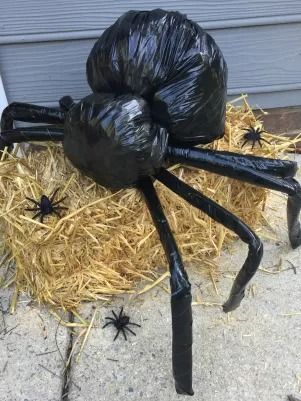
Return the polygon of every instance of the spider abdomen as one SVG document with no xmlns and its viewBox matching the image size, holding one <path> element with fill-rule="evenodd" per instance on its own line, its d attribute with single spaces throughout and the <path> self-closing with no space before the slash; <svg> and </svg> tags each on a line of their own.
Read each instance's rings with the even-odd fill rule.
<svg viewBox="0 0 301 401">
<path fill-rule="evenodd" d="M 130 11 L 121 16 L 116 22 L 105 31 L 95 44 L 87 60 L 87 80 L 94 93 L 109 92 L 118 94 L 133 93 L 143 97 L 149 104 L 153 120 L 168 130 L 171 141 L 185 146 L 211 142 L 221 137 L 224 132 L 227 77 L 227 66 L 222 54 L 214 39 L 197 24 L 178 12 L 173 12 L 158 9 L 150 11 Z"/>
<path fill-rule="evenodd" d="M 112 94 L 93 94 L 83 99 L 68 112 L 65 124 L 64 151 L 74 165 L 101 185 L 113 189 L 125 188 L 135 185 L 141 177 L 155 174 L 156 170 L 162 167 L 168 139 L 167 131 L 152 121 L 148 105 L 144 99 L 138 96 L 128 95 L 117 96 Z"/>
<path fill-rule="evenodd" d="M 47 196 L 43 195 L 42 194 L 40 205 L 41 205 L 41 209 L 44 215 L 49 214 L 51 214 L 53 210 L 53 208 L 52 204 L 50 200 Z"/>
</svg>

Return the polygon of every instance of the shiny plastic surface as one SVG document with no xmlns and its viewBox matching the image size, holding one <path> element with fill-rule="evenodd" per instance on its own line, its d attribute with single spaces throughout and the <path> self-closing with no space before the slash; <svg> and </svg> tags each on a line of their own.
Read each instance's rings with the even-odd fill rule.
<svg viewBox="0 0 301 401">
<path fill-rule="evenodd" d="M 177 12 L 169 12 L 159 9 L 151 11 L 131 11 L 121 16 L 112 26 L 105 30 L 94 46 L 87 60 L 87 77 L 89 84 L 94 92 L 109 92 L 117 94 L 134 93 L 146 99 L 150 107 L 153 120 L 166 128 L 170 134 L 170 141 L 188 145 L 211 142 L 223 135 L 225 114 L 227 74 L 227 66 L 220 50 L 212 38 L 198 25 Z"/>
<path fill-rule="evenodd" d="M 192 386 L 192 344 L 193 340 L 192 331 L 192 310 L 191 306 L 192 298 L 190 292 L 180 298 L 171 297 L 172 327 L 172 360 L 173 374 L 175 381 L 175 387 L 178 394 L 189 395 L 193 395 L 194 393 Z"/>
<path fill-rule="evenodd" d="M 194 148 L 188 149 L 172 147 L 168 147 L 166 151 L 167 158 L 170 163 L 182 163 L 236 179 L 248 182 L 254 185 L 274 190 L 288 194 L 287 211 L 287 216 L 289 237 L 292 247 L 295 248 L 301 244 L 301 226 L 299 221 L 299 217 L 301 209 L 301 187 L 298 181 L 293 178 L 297 170 L 297 164 L 293 161 L 273 159 L 267 159 L 253 156 L 237 155 L 233 153 L 216 151 Z"/>
<path fill-rule="evenodd" d="M 254 170 L 258 170 L 265 173 L 284 178 L 293 177 L 296 173 L 298 169 L 298 165 L 295 161 L 267 158 L 251 155 L 241 154 L 225 151 L 220 151 L 198 148 L 192 148 L 190 149 L 170 146 L 167 148 L 166 157 L 173 163 L 186 163 L 190 160 L 197 160 L 197 167 L 205 170 L 214 171 L 217 165 L 225 167 L 225 168 L 231 164 L 233 169 L 241 167 L 245 167 Z M 216 170 L 217 173 L 220 173 L 220 170 Z"/>
<path fill-rule="evenodd" d="M 13 129 L 13 120 L 28 122 L 29 123 L 38 123 L 59 124 L 63 124 L 65 119 L 65 113 L 57 109 L 34 105 L 25 103 L 13 102 L 3 110 L 0 126 L 1 126 L 1 132 Z"/>
<path fill-rule="evenodd" d="M 104 94 L 93 94 L 83 99 L 71 108 L 67 114 L 65 123 L 64 150 L 71 162 L 86 175 L 94 179 L 98 184 L 114 190 L 132 186 L 142 177 L 155 174 L 156 170 L 162 166 L 168 139 L 167 131 L 152 121 L 148 105 L 143 98 L 132 95 L 122 95 Z"/>
<path fill-rule="evenodd" d="M 164 213 L 158 197 L 152 183 L 151 178 L 147 177 L 139 182 L 138 187 L 143 193 L 150 212 L 158 232 L 168 260 L 170 272 L 171 302 L 172 326 L 172 359 L 173 373 L 175 381 L 175 387 L 178 394 L 193 395 L 192 382 L 192 328 L 191 287 L 183 263 L 181 256 L 167 220 Z"/>
<path fill-rule="evenodd" d="M 244 296 L 246 286 L 257 270 L 261 260 L 263 251 L 262 244 L 260 240 L 254 232 L 244 223 L 237 217 L 209 198 L 180 180 L 175 176 L 166 170 L 162 169 L 157 175 L 157 178 L 165 185 L 192 205 L 201 210 L 209 216 L 237 234 L 241 240 L 248 244 L 249 248 L 248 255 L 242 267 L 234 281 L 229 298 L 223 306 L 224 312 L 230 312 L 238 307 Z"/>
<path fill-rule="evenodd" d="M 62 128 L 56 126 L 48 125 L 47 127 L 43 126 L 30 127 L 18 128 L 4 131 L 0 133 L 0 151 L 4 150 L 5 147 L 9 147 L 9 150 L 11 150 L 14 143 L 28 142 L 28 140 L 35 141 L 53 141 L 58 142 L 62 141 L 64 136 L 64 132 Z"/>
</svg>

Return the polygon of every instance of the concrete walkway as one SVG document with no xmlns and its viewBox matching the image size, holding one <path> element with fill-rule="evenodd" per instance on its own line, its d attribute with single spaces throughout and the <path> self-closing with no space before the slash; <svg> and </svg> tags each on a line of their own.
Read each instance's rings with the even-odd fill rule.
<svg viewBox="0 0 301 401">
<path fill-rule="evenodd" d="M 62 373 L 64 364 L 57 347 L 61 350 L 62 355 L 65 360 L 69 338 L 69 334 L 65 328 L 57 323 L 49 314 L 47 310 L 33 306 L 29 300 L 24 298 L 19 300 L 16 313 L 12 315 L 8 312 L 9 300 L 14 292 L 0 290 L 1 303 L 0 322 L 0 401 L 56 401 L 61 400 L 63 378 Z"/>
<path fill-rule="evenodd" d="M 27 299 L 20 299 L 16 314 L 10 315 L 7 311 L 10 292 L 1 290 L 0 337 L 0 401 L 68 401 L 162 400 L 167 401 L 185 399 L 175 393 L 171 370 L 171 323 L 168 293 L 157 287 L 140 297 L 119 297 L 105 307 L 93 304 L 84 304 L 80 313 L 89 320 L 96 310 L 95 320 L 83 351 L 78 359 L 80 341 L 76 344 L 77 337 L 85 338 L 80 328 L 73 331 L 62 326 L 43 308 L 39 308 Z M 288 394 L 301 395 L 301 250 L 291 250 L 288 244 L 285 214 L 285 199 L 277 195 L 272 198 L 270 209 L 270 221 L 276 232 L 268 232 L 277 240 L 264 240 L 265 255 L 259 272 L 253 280 L 246 297 L 239 309 L 230 315 L 225 315 L 219 306 L 193 305 L 194 329 L 194 399 L 208 401 L 286 401 Z M 238 241 L 219 259 L 220 270 L 217 295 L 211 280 L 196 272 L 196 267 L 189 270 L 194 300 L 221 303 L 226 299 L 235 273 L 246 257 L 247 246 Z M 114 330 L 111 326 L 103 330 L 104 318 L 111 314 L 111 309 L 118 311 L 122 304 L 133 322 L 141 324 L 141 328 L 135 328 L 136 336 L 129 336 L 127 343 L 121 336 L 113 343 Z M 75 343 L 70 372 L 64 370 L 64 361 Z M 266 237 L 264 230 L 259 235 Z"/>
</svg>

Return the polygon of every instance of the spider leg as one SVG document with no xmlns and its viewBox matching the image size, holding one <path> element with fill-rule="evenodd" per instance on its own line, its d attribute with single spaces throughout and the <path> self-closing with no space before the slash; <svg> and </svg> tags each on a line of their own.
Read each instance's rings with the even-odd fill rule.
<svg viewBox="0 0 301 401">
<path fill-rule="evenodd" d="M 125 328 L 121 328 L 121 331 L 123 335 L 125 340 L 127 341 L 127 337 L 124 329 L 126 328 L 124 327 Z"/>
<path fill-rule="evenodd" d="M 126 326 L 125 325 L 124 330 L 127 330 L 131 333 L 136 336 L 136 333 L 131 330 L 131 329 Z"/>
<path fill-rule="evenodd" d="M 267 140 L 266 139 L 261 137 L 260 140 L 265 142 L 271 145 L 271 142 Z"/>
<path fill-rule="evenodd" d="M 37 207 L 35 208 L 26 208 L 23 210 L 30 211 L 38 211 L 41 209 Z"/>
<path fill-rule="evenodd" d="M 118 318 L 119 316 L 119 320 L 122 316 L 123 311 L 123 307 L 121 307 L 119 314 Z"/>
<path fill-rule="evenodd" d="M 247 144 L 248 140 L 247 138 L 243 143 L 241 147 L 242 148 Z"/>
<path fill-rule="evenodd" d="M 40 142 L 47 141 L 63 141 L 64 129 L 57 126 L 50 125 L 48 126 L 31 127 L 19 128 L 4 131 L 0 133 L 0 151 L 4 149 L 7 145 L 9 147 L 15 143 L 18 143 L 32 141 L 36 141 Z"/>
<path fill-rule="evenodd" d="M 262 138 L 258 138 L 257 142 L 258 142 L 261 148 L 262 148 L 262 143 L 261 142 Z"/>
<path fill-rule="evenodd" d="M 114 322 L 115 320 L 111 317 L 105 317 L 105 319 L 110 320 Z"/>
<path fill-rule="evenodd" d="M 53 213 L 59 217 L 60 219 L 61 217 L 61 216 L 59 212 L 55 209 L 53 209 Z"/>
<path fill-rule="evenodd" d="M 299 216 L 301 208 L 301 185 L 294 179 L 289 177 L 287 178 L 281 178 L 268 174 L 263 171 L 252 169 L 248 164 L 244 165 L 236 163 L 235 159 L 227 158 L 226 157 L 221 160 L 220 158 L 208 155 L 207 156 L 195 149 L 185 149 L 185 153 L 182 149 L 177 149 L 177 153 L 182 152 L 182 155 L 178 157 L 172 157 L 172 162 L 178 162 L 201 168 L 224 176 L 247 182 L 251 184 L 285 193 L 288 195 L 287 208 L 287 217 L 289 237 L 292 247 L 295 248 L 301 245 L 301 228 L 299 220 Z"/>
<path fill-rule="evenodd" d="M 60 188 L 57 188 L 53 193 L 50 198 L 51 199 L 49 199 L 51 204 L 54 205 L 54 203 L 52 203 L 56 195 Z"/>
<path fill-rule="evenodd" d="M 140 181 L 138 188 L 142 191 L 151 215 L 158 232 L 168 260 L 171 276 L 170 280 L 171 292 L 172 333 L 172 355 L 173 373 L 175 381 L 175 385 L 177 393 L 182 394 L 193 395 L 192 384 L 192 320 L 191 297 L 191 287 L 176 243 L 173 236 L 168 222 L 165 216 L 151 179 L 148 177 Z"/>
<path fill-rule="evenodd" d="M 112 313 L 116 320 L 118 320 L 118 317 L 114 311 L 112 309 Z"/>
<path fill-rule="evenodd" d="M 52 204 L 53 206 L 57 205 L 62 202 L 68 197 L 66 196 L 57 201 Z"/>
<path fill-rule="evenodd" d="M 127 325 L 131 325 L 139 327 L 141 327 L 141 325 L 135 323 L 129 322 L 128 321 Z"/>
<path fill-rule="evenodd" d="M 14 102 L 7 106 L 3 111 L 1 119 L 1 132 L 13 129 L 13 122 L 14 120 L 32 123 L 63 124 L 65 119 L 65 113 L 58 109 L 24 103 Z"/>
<path fill-rule="evenodd" d="M 67 207 L 59 206 L 54 206 L 53 209 L 56 210 L 68 210 L 68 208 Z"/>
<path fill-rule="evenodd" d="M 252 149 L 253 149 L 256 143 L 256 139 L 253 139 L 252 146 L 251 150 Z"/>
<path fill-rule="evenodd" d="M 267 158 L 251 155 L 245 155 L 232 152 L 195 148 L 187 149 L 168 147 L 167 152 L 167 157 L 171 162 L 187 164 L 193 163 L 194 166 L 205 170 L 212 171 L 212 168 L 219 169 L 216 173 L 220 174 L 221 166 L 239 166 L 248 167 L 248 168 L 284 178 L 293 177 L 296 173 L 298 169 L 298 164 L 293 161 Z"/>
<path fill-rule="evenodd" d="M 42 224 L 43 222 L 44 216 L 41 212 L 40 221 Z"/>
<path fill-rule="evenodd" d="M 115 341 L 118 337 L 121 330 L 122 329 L 118 329 L 117 334 L 115 336 L 113 341 Z"/>
<path fill-rule="evenodd" d="M 40 211 L 31 218 L 34 219 L 40 216 L 41 214 L 42 216 L 42 212 Z"/>
<path fill-rule="evenodd" d="M 24 131 L 20 137 L 16 137 L 17 133 L 13 129 L 13 124 L 14 120 L 32 123 L 40 123 L 59 124 L 62 128 L 65 118 L 65 113 L 58 109 L 34 105 L 31 104 L 14 102 L 4 109 L 1 117 L 0 130 L 1 133 L 0 138 L 0 150 L 3 150 L 7 145 L 11 151 L 13 143 L 17 143 L 27 141 L 28 139 L 24 139 Z M 29 140 L 39 140 L 30 138 Z M 10 135 L 13 131 L 15 134 Z M 5 131 L 6 135 L 3 135 Z"/>
<path fill-rule="evenodd" d="M 27 197 L 26 198 L 26 199 L 32 202 L 38 206 L 39 207 L 40 207 L 40 203 L 37 201 L 31 198 Z"/>
<path fill-rule="evenodd" d="M 180 180 L 175 176 L 166 170 L 162 169 L 156 176 L 162 183 L 192 205 L 201 210 L 209 216 L 229 229 L 233 231 L 239 236 L 241 240 L 249 245 L 249 251 L 246 259 L 233 284 L 229 298 L 223 306 L 224 312 L 229 312 L 237 308 L 244 296 L 245 287 L 256 272 L 261 260 L 263 251 L 262 243 L 255 233 L 244 223 L 234 215 L 213 201 Z"/>
<path fill-rule="evenodd" d="M 102 327 L 103 329 L 109 325 L 114 324 L 114 323 L 115 322 L 112 321 L 108 322 Z"/>
</svg>

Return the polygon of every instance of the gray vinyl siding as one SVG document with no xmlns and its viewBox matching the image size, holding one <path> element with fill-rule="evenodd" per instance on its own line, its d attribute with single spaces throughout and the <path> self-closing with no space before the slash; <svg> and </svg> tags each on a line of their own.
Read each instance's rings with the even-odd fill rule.
<svg viewBox="0 0 301 401">
<path fill-rule="evenodd" d="M 280 1 L 276 0 L 228 0 L 200 1 L 196 0 L 184 1 L 157 1 L 141 2 L 134 0 L 69 0 L 0 0 L 0 70 L 9 101 L 22 101 L 46 104 L 55 104 L 62 95 L 69 94 L 77 100 L 90 92 L 85 77 L 85 61 L 93 44 L 102 31 L 124 12 L 130 9 L 150 9 L 159 7 L 183 12 L 202 26 L 214 37 L 225 55 L 229 69 L 229 96 L 234 97 L 248 92 L 251 103 L 265 108 L 282 106 L 301 105 L 301 0 Z"/>
</svg>

